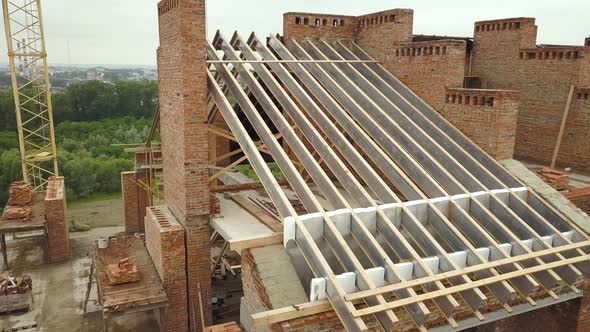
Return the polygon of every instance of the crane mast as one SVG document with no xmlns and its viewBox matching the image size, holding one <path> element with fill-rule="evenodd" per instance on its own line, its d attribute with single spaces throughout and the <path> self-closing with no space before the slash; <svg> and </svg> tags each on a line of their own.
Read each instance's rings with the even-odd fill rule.
<svg viewBox="0 0 590 332">
<path fill-rule="evenodd" d="M 23 180 L 31 184 L 36 191 L 44 190 L 49 176 L 58 176 L 57 150 L 56 148 L 48 68 L 41 5 L 41 0 L 2 0 L 3 14 L 14 98 Z"/>
</svg>

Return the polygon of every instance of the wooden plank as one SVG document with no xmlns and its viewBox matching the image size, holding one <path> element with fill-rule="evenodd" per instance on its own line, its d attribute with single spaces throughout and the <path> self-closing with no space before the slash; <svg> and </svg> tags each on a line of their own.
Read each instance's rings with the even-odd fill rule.
<svg viewBox="0 0 590 332">
<path fill-rule="evenodd" d="M 274 233 L 269 235 L 262 235 L 254 237 L 238 239 L 229 240 L 229 246 L 230 250 L 235 251 L 241 251 L 241 250 L 267 246 L 274 245 L 279 245 L 283 243 L 283 233 Z"/>
<path fill-rule="evenodd" d="M 557 160 L 558 155 L 562 141 L 563 136 L 566 124 L 574 93 L 575 85 L 571 84 L 565 108 L 562 118 L 561 124 L 556 143 L 552 158 L 551 164 L 550 168 L 555 168 Z"/>
<path fill-rule="evenodd" d="M 283 231 L 283 225 L 276 219 L 272 217 L 267 213 L 252 203 L 245 197 L 239 194 L 226 194 L 226 196 L 241 206 L 247 211 L 254 216 L 274 232 L 279 233 Z"/>
</svg>

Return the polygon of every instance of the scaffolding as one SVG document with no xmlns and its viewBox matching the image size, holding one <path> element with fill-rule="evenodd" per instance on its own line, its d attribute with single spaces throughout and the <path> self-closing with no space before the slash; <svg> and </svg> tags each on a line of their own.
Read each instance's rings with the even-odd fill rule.
<svg viewBox="0 0 590 332">
<path fill-rule="evenodd" d="M 23 180 L 32 184 L 34 190 L 44 190 L 49 176 L 58 176 L 58 168 L 48 70 L 41 6 L 40 0 L 2 0 L 4 20 L 15 107 Z"/>
</svg>

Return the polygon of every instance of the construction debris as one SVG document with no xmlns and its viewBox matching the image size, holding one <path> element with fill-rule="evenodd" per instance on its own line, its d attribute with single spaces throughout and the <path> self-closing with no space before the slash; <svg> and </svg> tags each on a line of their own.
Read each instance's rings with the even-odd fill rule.
<svg viewBox="0 0 590 332">
<path fill-rule="evenodd" d="M 567 174 L 563 172 L 553 169 L 546 167 L 545 167 L 537 172 L 537 173 L 543 180 L 545 182 L 555 189 L 558 190 L 567 190 L 569 183 L 569 178 Z"/>
<path fill-rule="evenodd" d="M 140 280 L 141 278 L 136 265 L 134 263 L 130 262 L 129 258 L 124 258 L 119 261 L 118 264 L 109 264 L 107 267 L 107 273 L 110 286 L 111 285 L 116 285 L 136 282 Z"/>
<path fill-rule="evenodd" d="M 32 300 L 31 294 L 32 290 L 32 279 L 27 275 L 15 278 L 10 276 L 6 278 L 0 277 L 0 313 L 6 313 L 29 310 Z"/>
<path fill-rule="evenodd" d="M 12 206 L 22 206 L 29 205 L 32 201 L 33 196 L 32 193 L 32 186 L 28 183 L 21 181 L 13 182 L 10 187 L 9 199 L 7 205 Z"/>
<path fill-rule="evenodd" d="M 15 277 L 10 277 L 4 278 L 0 277 L 0 296 L 3 296 L 19 294 L 26 294 L 31 292 L 32 288 L 32 279 L 27 275 L 21 277 L 13 278 Z"/>
</svg>

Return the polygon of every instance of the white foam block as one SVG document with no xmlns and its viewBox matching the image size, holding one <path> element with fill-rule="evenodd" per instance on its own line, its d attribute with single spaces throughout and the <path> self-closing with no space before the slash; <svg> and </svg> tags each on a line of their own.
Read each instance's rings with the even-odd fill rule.
<svg viewBox="0 0 590 332">
<path fill-rule="evenodd" d="M 286 248 L 288 242 L 292 240 L 295 240 L 296 228 L 295 218 L 293 217 L 287 217 L 283 219 L 283 244 Z"/>
<path fill-rule="evenodd" d="M 521 187 L 517 188 L 513 188 L 509 190 L 511 191 L 522 199 L 522 200 L 527 201 L 528 199 L 528 188 L 524 187 Z"/>
<path fill-rule="evenodd" d="M 341 209 L 333 211 L 327 212 L 326 214 L 333 222 L 335 226 L 338 230 L 341 235 L 346 235 L 350 234 L 351 228 L 351 211 L 348 209 Z"/>
<path fill-rule="evenodd" d="M 381 287 L 385 285 L 385 269 L 382 267 L 375 267 L 367 270 L 366 271 L 370 279 L 376 286 L 377 287 Z"/>
<path fill-rule="evenodd" d="M 403 204 L 420 222 L 425 223 L 426 223 L 427 219 L 427 203 L 429 203 L 425 200 L 416 200 L 412 201 L 404 202 Z"/>
<path fill-rule="evenodd" d="M 356 274 L 353 272 L 347 272 L 336 276 L 336 279 L 338 283 L 346 294 L 348 294 L 352 293 L 356 291 Z"/>
<path fill-rule="evenodd" d="M 429 257 L 422 259 L 422 262 L 435 274 L 437 274 L 439 269 L 439 258 L 437 257 Z"/>
<path fill-rule="evenodd" d="M 399 263 L 395 264 L 396 267 L 401 277 L 406 280 L 411 280 L 413 279 L 413 275 L 414 263 L 410 262 L 402 262 L 404 263 Z"/>
<path fill-rule="evenodd" d="M 323 218 L 324 218 L 323 213 L 313 213 L 311 214 L 307 214 L 300 217 L 301 222 L 304 224 L 307 230 L 316 242 L 322 239 L 323 235 L 323 230 L 324 225 Z"/>
<path fill-rule="evenodd" d="M 363 223 L 371 233 L 375 233 L 377 228 L 377 210 L 374 206 L 369 208 L 358 208 L 353 210 L 354 213 L 360 218 Z"/>
<path fill-rule="evenodd" d="M 327 298 L 326 289 L 326 279 L 324 278 L 313 278 L 310 283 L 310 301 L 322 300 Z"/>
<path fill-rule="evenodd" d="M 379 208 L 388 219 L 393 223 L 395 227 L 399 229 L 401 226 L 401 204 L 395 203 L 389 203 L 391 204 L 386 204 L 379 206 Z M 378 218 L 380 218 L 379 216 L 378 214 Z"/>
<path fill-rule="evenodd" d="M 460 251 L 458 252 L 450 253 L 449 255 L 452 260 L 461 268 L 463 268 L 467 266 L 467 252 L 465 251 Z"/>
</svg>

